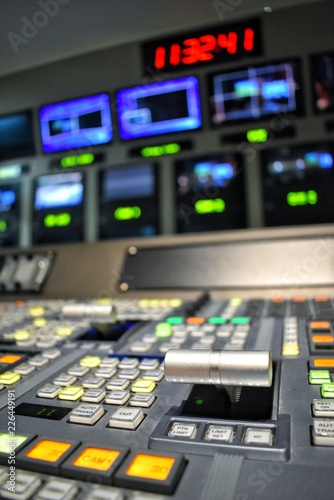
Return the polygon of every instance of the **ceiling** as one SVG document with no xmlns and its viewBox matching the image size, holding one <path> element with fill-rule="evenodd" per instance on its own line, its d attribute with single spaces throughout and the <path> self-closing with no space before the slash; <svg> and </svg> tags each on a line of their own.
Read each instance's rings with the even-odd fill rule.
<svg viewBox="0 0 334 500">
<path fill-rule="evenodd" d="M 318 2 L 323 0 L 1 0 L 0 33 L 0 77 L 38 66 L 85 53 L 126 43 L 169 34 L 191 28 L 196 28 L 206 25 L 224 23 L 234 19 L 263 12 L 301 4 Z"/>
</svg>

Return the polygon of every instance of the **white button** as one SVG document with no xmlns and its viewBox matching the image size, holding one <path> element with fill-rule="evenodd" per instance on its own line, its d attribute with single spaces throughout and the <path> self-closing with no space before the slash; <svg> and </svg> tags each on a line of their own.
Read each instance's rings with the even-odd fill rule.
<svg viewBox="0 0 334 500">
<path fill-rule="evenodd" d="M 69 418 L 70 422 L 86 424 L 93 425 L 104 413 L 102 405 L 96 405 L 84 403 L 78 406 L 78 407 L 71 411 Z"/>
<path fill-rule="evenodd" d="M 234 434 L 233 427 L 225 426 L 226 427 L 220 426 L 210 425 L 207 430 L 204 439 L 207 440 L 217 440 L 227 442 L 232 442 Z"/>
<path fill-rule="evenodd" d="M 192 439 L 196 436 L 197 432 L 197 426 L 194 424 L 189 424 L 185 423 L 175 422 L 168 433 L 169 438 L 170 437 L 182 437 Z"/>
<path fill-rule="evenodd" d="M 273 438 L 273 434 L 271 429 L 266 429 L 248 428 L 245 433 L 244 442 L 247 444 L 270 445 L 272 445 Z"/>
<path fill-rule="evenodd" d="M 144 418 L 144 414 L 142 410 L 134 408 L 126 407 L 119 407 L 116 411 L 112 416 L 109 422 L 110 427 L 114 427 L 128 429 L 135 429 L 140 423 Z"/>
</svg>

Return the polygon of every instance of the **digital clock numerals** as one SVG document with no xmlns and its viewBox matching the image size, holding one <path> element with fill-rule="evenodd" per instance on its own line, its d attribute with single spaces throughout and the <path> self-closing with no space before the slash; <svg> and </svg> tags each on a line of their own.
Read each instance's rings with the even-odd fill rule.
<svg viewBox="0 0 334 500">
<path fill-rule="evenodd" d="M 189 65 L 214 60 L 216 55 L 224 51 L 231 55 L 235 55 L 239 52 L 252 52 L 254 48 L 254 30 L 250 28 L 245 28 L 240 36 L 234 30 L 227 33 L 221 33 L 217 35 L 208 34 L 198 37 L 187 38 L 180 43 L 173 43 L 167 46 L 158 46 L 155 51 L 154 65 L 156 69 L 162 70 L 167 66 Z"/>
</svg>

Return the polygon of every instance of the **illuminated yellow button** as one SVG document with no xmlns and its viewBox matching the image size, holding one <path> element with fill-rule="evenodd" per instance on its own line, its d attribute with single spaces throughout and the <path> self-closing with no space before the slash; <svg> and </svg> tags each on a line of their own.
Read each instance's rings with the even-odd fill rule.
<svg viewBox="0 0 334 500">
<path fill-rule="evenodd" d="M 34 306 L 29 309 L 29 313 L 30 315 L 35 317 L 39 316 L 43 316 L 45 314 L 45 310 L 44 307 L 38 306 Z"/>
<path fill-rule="evenodd" d="M 314 365 L 314 367 L 334 367 L 334 358 L 315 358 L 313 363 Z"/>
<path fill-rule="evenodd" d="M 54 441 L 50 440 L 43 440 L 39 442 L 31 449 L 25 454 L 26 457 L 49 462 L 54 462 L 58 461 L 71 446 L 70 443 Z"/>
<path fill-rule="evenodd" d="M 66 386 L 60 391 L 58 395 L 58 399 L 72 401 L 76 401 L 81 398 L 84 393 L 84 389 L 83 386 Z"/>
<path fill-rule="evenodd" d="M 138 307 L 142 308 L 146 308 L 149 307 L 149 300 L 147 299 L 140 299 L 138 302 Z"/>
<path fill-rule="evenodd" d="M 34 326 L 38 327 L 42 327 L 46 325 L 47 324 L 47 320 L 45 318 L 41 317 L 42 318 L 38 318 L 34 319 L 33 324 Z"/>
<path fill-rule="evenodd" d="M 173 298 L 175 299 L 170 299 L 169 302 L 169 306 L 174 308 L 179 307 L 183 304 L 183 301 L 182 300 L 178 298 Z"/>
<path fill-rule="evenodd" d="M 282 349 L 282 355 L 287 356 L 298 356 L 300 353 L 299 345 L 297 344 L 283 344 Z"/>
<path fill-rule="evenodd" d="M 31 336 L 31 332 L 28 330 L 18 330 L 14 333 L 13 338 L 18 341 L 22 340 L 26 340 Z"/>
<path fill-rule="evenodd" d="M 13 355 L 7 354 L 9 355 L 5 355 L 1 357 L 0 358 L 0 363 L 4 363 L 11 364 L 15 363 L 21 359 L 23 357 L 19 355 Z"/>
<path fill-rule="evenodd" d="M 110 298 L 104 297 L 106 298 L 101 298 L 96 300 L 95 303 L 101 305 L 108 305 L 112 303 L 112 299 Z"/>
<path fill-rule="evenodd" d="M 70 327 L 63 326 L 55 329 L 54 334 L 58 336 L 63 337 L 69 336 L 73 333 L 74 329 Z"/>
<path fill-rule="evenodd" d="M 162 481 L 166 480 L 174 464 L 175 460 L 174 458 L 170 457 L 159 456 L 142 454 L 137 454 L 130 464 L 125 473 L 125 475 Z"/>
<path fill-rule="evenodd" d="M 21 378 L 20 374 L 13 372 L 9 371 L 3 372 L 5 373 L 0 374 L 0 384 L 9 385 L 11 385 L 19 381 Z"/>
<path fill-rule="evenodd" d="M 151 380 L 147 380 L 140 378 L 139 378 L 132 384 L 131 389 L 132 392 L 145 393 L 150 393 L 154 390 L 156 386 L 155 382 Z"/>
<path fill-rule="evenodd" d="M 229 304 L 232 306 L 238 306 L 244 301 L 241 298 L 235 297 L 230 299 Z"/>
<path fill-rule="evenodd" d="M 107 471 L 115 461 L 120 454 L 119 451 L 100 448 L 88 447 L 71 463 L 75 466 L 98 470 Z"/>
<path fill-rule="evenodd" d="M 85 356 L 85 357 L 81 359 L 79 363 L 81 367 L 82 366 L 88 367 L 90 368 L 94 368 L 98 367 L 101 363 L 101 357 L 97 356 Z"/>
</svg>

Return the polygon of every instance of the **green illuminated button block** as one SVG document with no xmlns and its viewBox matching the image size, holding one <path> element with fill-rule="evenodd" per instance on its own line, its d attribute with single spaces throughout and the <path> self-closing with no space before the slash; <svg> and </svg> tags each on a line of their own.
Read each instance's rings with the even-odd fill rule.
<svg viewBox="0 0 334 500">
<path fill-rule="evenodd" d="M 334 396 L 334 383 L 332 382 L 330 383 L 323 383 L 321 387 L 321 396 L 324 398 L 333 398 Z"/>
<path fill-rule="evenodd" d="M 328 370 L 310 370 L 309 375 L 309 384 L 316 385 L 320 385 L 325 383 L 329 383 L 331 382 L 331 378 L 330 373 Z"/>
<path fill-rule="evenodd" d="M 231 318 L 231 322 L 234 326 L 235 325 L 249 324 L 250 320 L 250 318 L 248 317 L 233 317 L 235 318 Z"/>
<path fill-rule="evenodd" d="M 176 143 L 168 143 L 170 144 L 166 144 L 154 146 L 150 146 L 142 148 L 140 152 L 141 156 L 145 158 L 152 157 L 157 157 L 170 154 L 174 154 L 178 153 L 181 149 L 181 148 L 180 144 Z"/>
<path fill-rule="evenodd" d="M 259 142 L 266 142 L 268 138 L 268 132 L 267 130 L 263 128 L 258 128 L 260 129 L 254 129 L 247 131 L 247 140 L 252 143 Z"/>
<path fill-rule="evenodd" d="M 156 326 L 155 333 L 156 337 L 160 338 L 164 338 L 169 337 L 171 336 L 173 332 L 173 328 L 171 324 L 166 322 L 167 323 L 158 323 Z"/>
<path fill-rule="evenodd" d="M 185 320 L 181 317 L 170 317 L 166 319 L 166 323 L 170 324 L 171 325 L 182 324 L 184 321 Z"/>
<path fill-rule="evenodd" d="M 45 227 L 49 228 L 56 227 L 65 227 L 70 225 L 72 219 L 71 215 L 67 212 L 63 212 L 65 213 L 54 214 L 50 214 L 46 215 L 44 219 L 44 223 Z"/>
<path fill-rule="evenodd" d="M 131 220 L 140 218 L 141 214 L 141 210 L 139 206 L 128 206 L 126 207 L 119 207 L 115 210 L 114 215 L 115 219 L 120 221 Z"/>
<path fill-rule="evenodd" d="M 18 449 L 24 443 L 29 439 L 28 436 L 16 435 L 5 434 L 1 434 L 0 437 L 0 453 L 8 456 L 11 452 Z"/>
<path fill-rule="evenodd" d="M 217 199 L 203 199 L 196 201 L 196 202 L 194 207 L 197 214 L 205 214 L 220 213 L 224 212 L 225 208 L 225 204 L 224 200 L 220 198 L 215 198 Z"/>
<path fill-rule="evenodd" d="M 312 190 L 307 191 L 289 192 L 287 195 L 287 204 L 293 207 L 300 206 L 304 206 L 310 204 L 310 205 L 314 205 L 316 204 L 318 200 L 318 196 L 317 192 L 313 190 Z"/>
<path fill-rule="evenodd" d="M 221 317 L 212 317 L 208 319 L 208 323 L 213 324 L 225 324 L 227 320 L 225 319 L 227 318 Z"/>
<path fill-rule="evenodd" d="M 77 155 L 73 155 L 65 157 L 60 160 L 60 166 L 64 168 L 73 167 L 92 164 L 95 160 L 95 158 L 94 154 L 90 153 L 85 153 L 83 154 Z"/>
<path fill-rule="evenodd" d="M 0 232 L 6 232 L 8 225 L 7 226 L 7 221 L 3 219 L 1 219 L 0 222 Z"/>
</svg>

